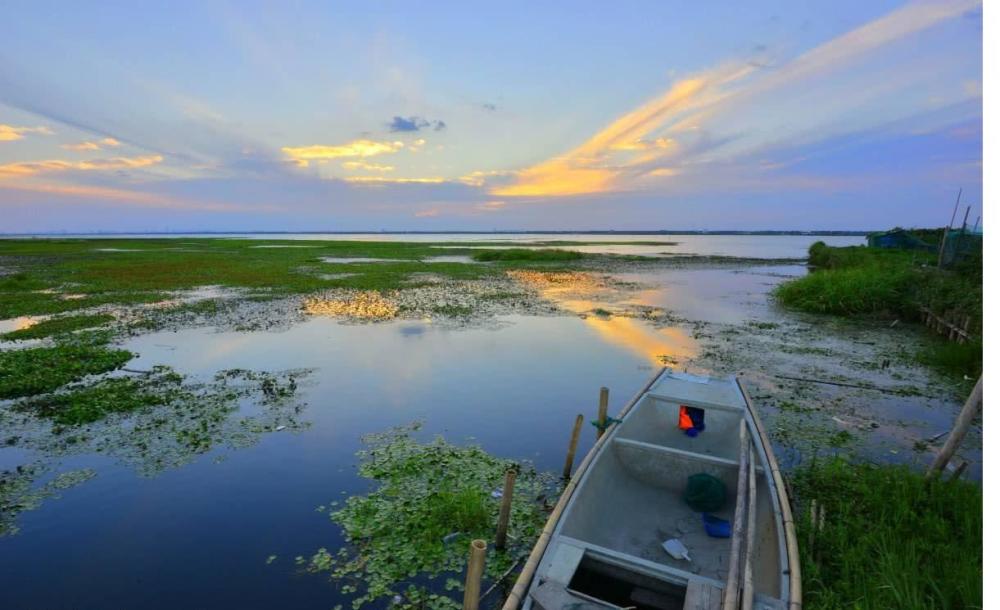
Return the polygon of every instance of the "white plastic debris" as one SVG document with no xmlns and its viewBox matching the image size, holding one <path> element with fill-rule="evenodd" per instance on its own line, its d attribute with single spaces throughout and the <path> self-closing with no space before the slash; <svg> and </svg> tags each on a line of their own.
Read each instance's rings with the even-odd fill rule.
<svg viewBox="0 0 1000 610">
<path fill-rule="evenodd" d="M 287 427 L 284 425 L 280 425 L 275 428 L 275 431 L 280 431 L 285 429 Z"/>
<path fill-rule="evenodd" d="M 676 538 L 674 539 L 670 539 L 662 543 L 662 546 L 667 553 L 671 555 L 675 559 L 684 559 L 688 561 L 691 561 L 688 550 L 682 542 Z"/>
<path fill-rule="evenodd" d="M 497 488 L 491 492 L 491 497 L 495 499 L 500 499 L 503 495 L 503 490 L 499 488 Z"/>
</svg>

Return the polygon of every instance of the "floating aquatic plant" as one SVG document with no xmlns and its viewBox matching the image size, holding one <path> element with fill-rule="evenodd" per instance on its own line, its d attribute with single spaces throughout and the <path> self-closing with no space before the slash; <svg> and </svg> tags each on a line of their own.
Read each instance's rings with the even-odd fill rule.
<svg viewBox="0 0 1000 610">
<path fill-rule="evenodd" d="M 420 425 L 416 424 L 364 437 L 365 448 L 359 452 L 359 474 L 378 483 L 369 494 L 350 497 L 342 508 L 330 507 L 330 518 L 342 527 L 349 544 L 335 553 L 320 548 L 311 558 L 298 557 L 296 561 L 311 571 L 327 573 L 340 584 L 342 594 L 354 594 L 353 607 L 389 597 L 399 607 L 455 608 L 461 605 L 446 592 L 460 589 L 470 542 L 474 539 L 493 540 L 499 509 L 498 489 L 508 468 L 519 468 L 512 507 L 507 546 L 504 550 L 489 548 L 486 564 L 486 578 L 496 580 L 522 556 L 530 551 L 547 516 L 543 501 L 556 484 L 554 478 L 534 470 L 528 463 L 514 463 L 491 455 L 478 446 L 456 446 L 439 437 L 425 443 L 413 438 Z"/>
</svg>

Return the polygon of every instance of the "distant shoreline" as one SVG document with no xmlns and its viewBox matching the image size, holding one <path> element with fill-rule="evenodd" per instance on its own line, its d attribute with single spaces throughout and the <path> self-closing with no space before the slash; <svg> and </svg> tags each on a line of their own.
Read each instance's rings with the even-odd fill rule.
<svg viewBox="0 0 1000 610">
<path fill-rule="evenodd" d="M 766 236 L 864 236 L 874 231 L 844 230 L 817 230 L 813 231 L 771 230 L 742 231 L 738 230 L 665 230 L 643 231 L 593 230 L 587 231 L 557 230 L 495 231 L 469 231 L 464 231 L 126 231 L 104 232 L 46 232 L 24 233 L 0 233 L 0 238 L 53 237 L 159 236 L 220 235 L 611 235 L 615 236 L 686 235 L 743 235 Z"/>
</svg>

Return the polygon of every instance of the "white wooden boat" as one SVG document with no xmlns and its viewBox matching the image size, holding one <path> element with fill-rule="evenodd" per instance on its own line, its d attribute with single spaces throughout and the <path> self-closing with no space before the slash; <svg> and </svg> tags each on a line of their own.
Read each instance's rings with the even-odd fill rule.
<svg viewBox="0 0 1000 610">
<path fill-rule="evenodd" d="M 630 401 L 620 415 L 621 423 L 611 425 L 580 465 L 564 491 L 505 604 L 504 610 L 605 610 L 609 608 L 704 610 L 801 608 L 801 589 L 796 538 L 786 491 L 771 448 L 757 414 L 738 380 L 700 377 L 663 369 Z M 726 483 L 727 495 L 725 506 L 712 514 L 733 524 L 731 538 L 708 537 L 701 516 L 686 504 L 683 496 L 690 474 L 709 473 Z M 680 405 L 704 410 L 705 430 L 693 439 L 677 427 Z M 688 550 L 690 559 L 675 559 L 662 546 L 667 539 L 679 539 Z"/>
</svg>

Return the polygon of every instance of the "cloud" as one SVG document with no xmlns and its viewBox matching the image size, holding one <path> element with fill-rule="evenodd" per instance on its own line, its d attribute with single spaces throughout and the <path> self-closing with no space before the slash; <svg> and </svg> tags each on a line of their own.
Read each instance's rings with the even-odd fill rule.
<svg viewBox="0 0 1000 610">
<path fill-rule="evenodd" d="M 114 138 L 108 137 L 95 142 L 96 141 L 86 141 L 76 144 L 67 144 L 61 145 L 61 147 L 68 150 L 81 151 L 97 151 L 106 148 L 117 147 L 122 144 Z"/>
<path fill-rule="evenodd" d="M 107 171 L 142 168 L 161 163 L 164 157 L 158 155 L 150 155 L 135 157 L 118 157 L 85 161 L 45 160 L 41 161 L 17 162 L 0 165 L 0 178 L 21 177 L 31 176 L 36 174 L 69 171 Z"/>
<path fill-rule="evenodd" d="M 435 131 L 440 131 L 446 128 L 446 124 L 442 121 L 438 120 L 430 120 L 417 116 L 406 117 L 398 116 L 394 116 L 392 120 L 388 125 L 390 132 L 416 132 L 429 127 Z"/>
<path fill-rule="evenodd" d="M 712 165 L 728 157 L 746 157 L 763 150 L 793 146 L 897 121 L 903 112 L 913 117 L 926 110 L 919 97 L 906 90 L 921 82 L 931 90 L 939 85 L 932 75 L 949 71 L 932 69 L 915 58 L 910 64 L 869 67 L 861 61 L 873 52 L 979 6 L 979 0 L 948 0 L 940 2 L 913 2 L 808 51 L 786 63 L 762 69 L 760 62 L 732 61 L 680 80 L 658 97 L 625 114 L 570 151 L 518 172 L 513 182 L 492 187 L 491 194 L 508 197 L 539 197 L 579 195 L 645 188 L 647 178 L 677 178 L 693 165 Z"/>
<path fill-rule="evenodd" d="M 444 178 L 438 177 L 395 178 L 380 176 L 350 176 L 342 179 L 348 182 L 364 184 L 439 184 L 447 182 Z"/>
<path fill-rule="evenodd" d="M 54 135 L 54 133 L 50 128 L 42 126 L 34 127 L 13 126 L 5 124 L 0 124 L 0 141 L 13 141 L 22 139 L 25 134 Z"/>
<path fill-rule="evenodd" d="M 343 168 L 352 171 L 365 171 L 388 172 L 394 171 L 395 167 L 390 165 L 382 165 L 360 161 L 346 161 L 341 164 Z"/>
<path fill-rule="evenodd" d="M 365 139 L 360 139 L 341 145 L 315 145 L 299 147 L 283 147 L 281 150 L 300 166 L 305 167 L 312 161 L 325 160 L 348 157 L 369 157 L 384 154 L 393 153 L 404 147 L 404 143 L 399 141 L 382 142 Z"/>
<path fill-rule="evenodd" d="M 72 185 L 5 182 L 0 185 L 0 192 L 11 190 L 49 195 L 98 200 L 102 203 L 117 204 L 138 207 L 179 209 L 185 210 L 222 211 L 231 212 L 246 211 L 246 207 L 231 203 L 198 201 L 169 195 L 117 188 L 85 185 Z M 267 208 L 263 206 L 254 206 L 254 211 L 280 211 L 275 208 Z"/>
</svg>

